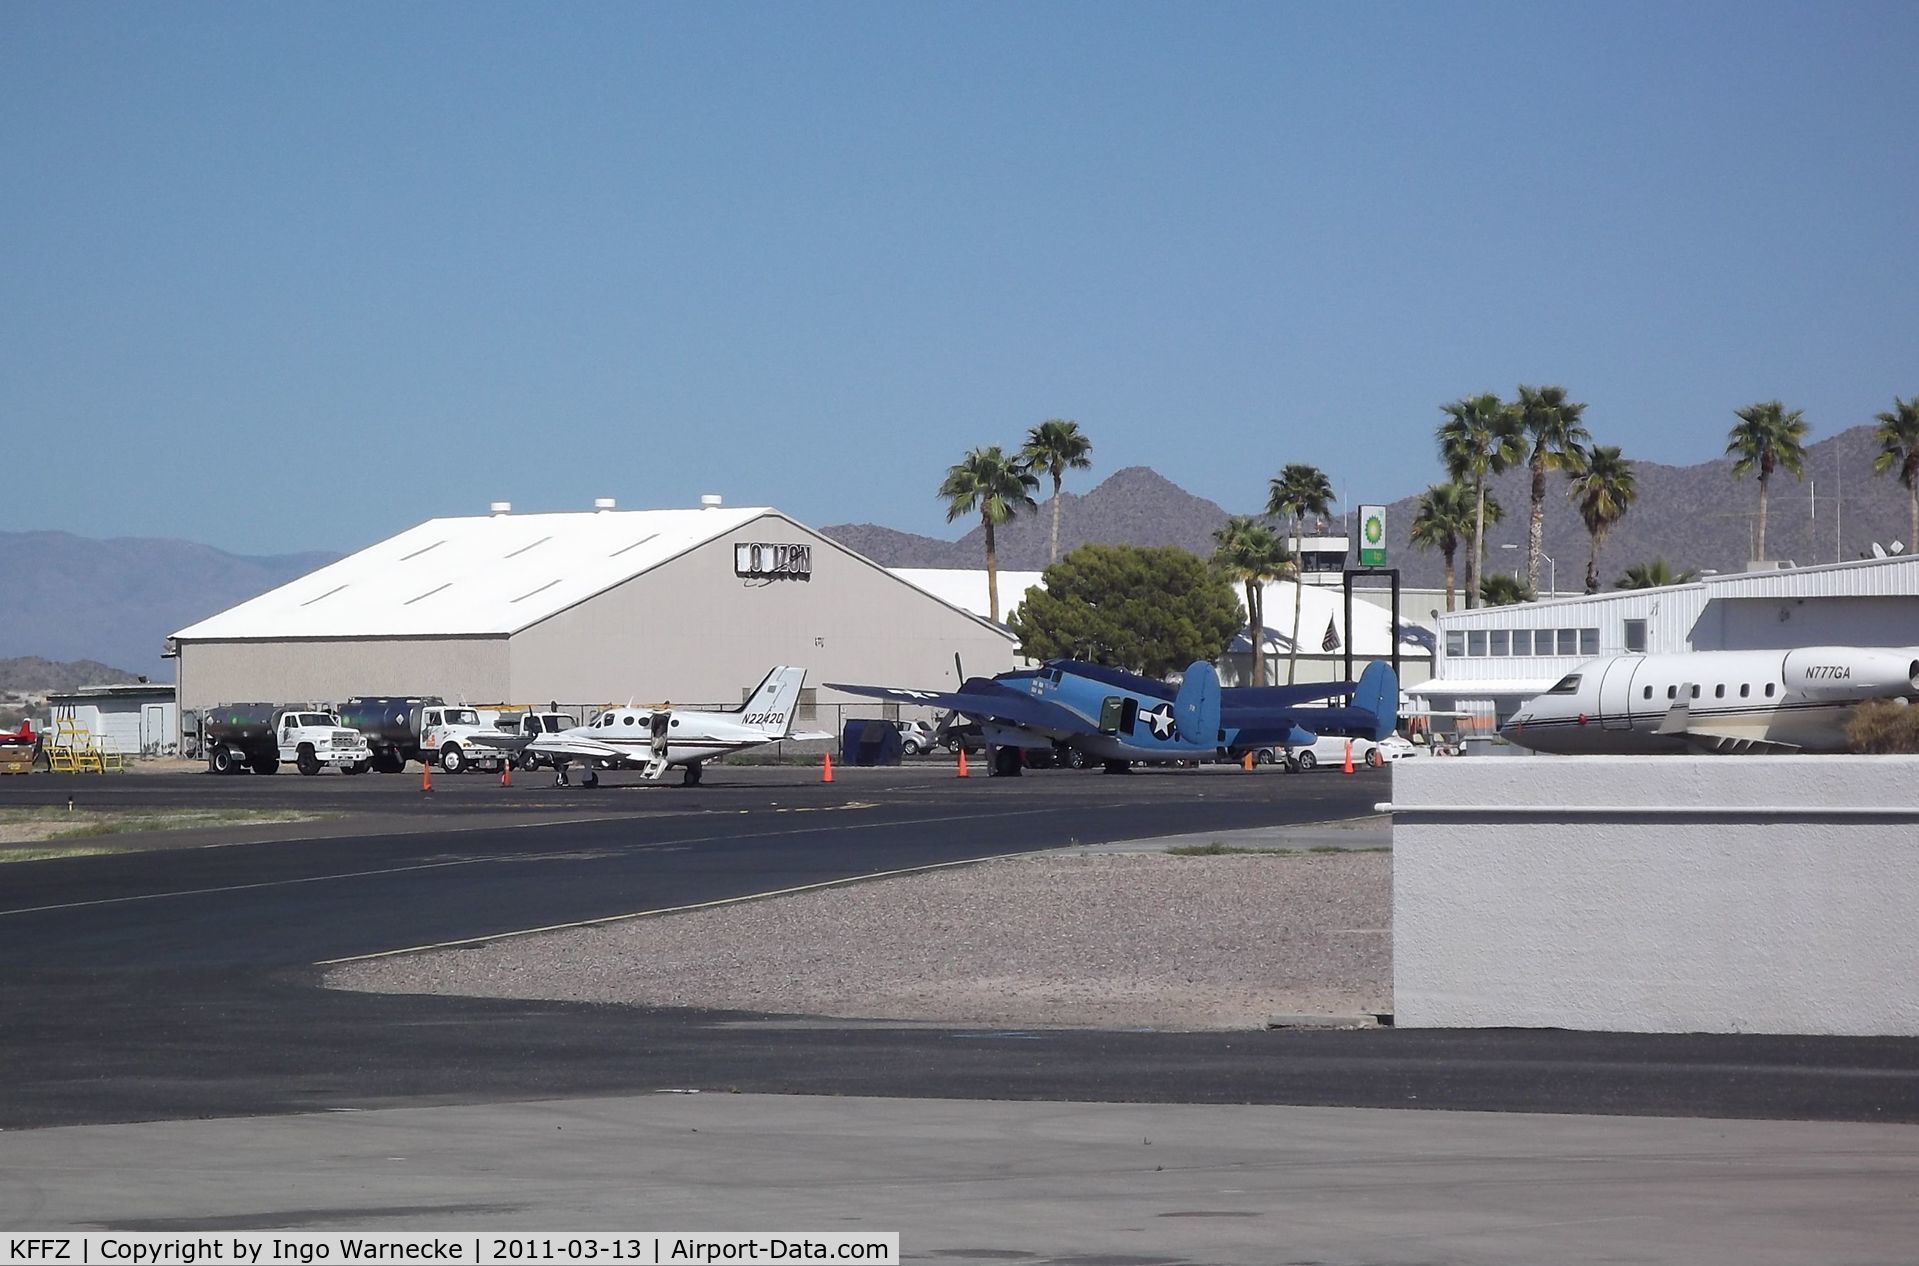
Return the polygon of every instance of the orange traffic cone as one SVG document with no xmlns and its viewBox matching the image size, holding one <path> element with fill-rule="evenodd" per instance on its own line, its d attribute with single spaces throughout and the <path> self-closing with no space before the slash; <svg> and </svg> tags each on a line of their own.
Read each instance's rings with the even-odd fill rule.
<svg viewBox="0 0 1919 1266">
<path fill-rule="evenodd" d="M 422 782 L 421 789 L 423 793 L 432 793 L 431 772 L 432 766 L 430 760 L 422 760 Z"/>
<path fill-rule="evenodd" d="M 512 761 L 503 759 L 502 763 L 500 783 L 500 787 L 511 787 L 511 776 Z"/>
<path fill-rule="evenodd" d="M 1254 770 L 1255 762 L 1254 754 L 1250 751 L 1243 754 L 1242 762 L 1242 766 L 1245 771 L 1250 772 Z"/>
<path fill-rule="evenodd" d="M 957 778 L 968 778 L 969 774 L 966 753 L 963 745 L 959 748 L 958 757 Z"/>
<path fill-rule="evenodd" d="M 822 783 L 833 783 L 834 777 L 830 753 L 823 753 Z"/>
<path fill-rule="evenodd" d="M 1346 740 L 1343 768 L 1343 773 L 1350 774 L 1355 772 L 1352 752 L 1353 746 L 1350 738 Z"/>
</svg>

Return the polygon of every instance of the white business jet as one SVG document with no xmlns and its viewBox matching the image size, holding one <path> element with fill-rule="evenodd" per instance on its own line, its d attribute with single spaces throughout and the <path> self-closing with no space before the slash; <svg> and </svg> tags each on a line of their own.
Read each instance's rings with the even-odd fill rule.
<svg viewBox="0 0 1919 1266">
<path fill-rule="evenodd" d="M 588 724 L 535 738 L 523 749 L 544 758 L 557 767 L 557 784 L 569 783 L 568 765 L 583 764 L 585 786 L 597 786 L 600 768 L 641 767 L 647 780 L 659 780 L 670 766 L 682 766 L 682 786 L 699 785 L 705 760 L 784 739 L 809 740 L 832 738 L 827 732 L 793 733 L 791 729 L 806 673 L 804 667 L 774 667 L 745 703 L 736 709 L 720 711 L 640 707 L 611 708 L 598 713 Z"/>
<path fill-rule="evenodd" d="M 1846 748 L 1846 728 L 1860 703 L 1880 698 L 1906 704 L 1919 694 L 1919 648 L 1813 647 L 1781 651 L 1724 651 L 1606 657 L 1585 662 L 1546 692 L 1525 703 L 1499 731 L 1514 743 L 1540 752 L 1560 754 L 1727 753 L 1843 752 Z"/>
</svg>

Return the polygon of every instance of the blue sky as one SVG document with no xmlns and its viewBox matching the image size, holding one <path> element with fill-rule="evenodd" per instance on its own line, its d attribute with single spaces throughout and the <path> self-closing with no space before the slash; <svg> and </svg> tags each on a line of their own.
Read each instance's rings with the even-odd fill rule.
<svg viewBox="0 0 1919 1266">
<path fill-rule="evenodd" d="M 777 506 L 816 526 L 855 519 L 952 536 L 932 490 L 968 446 L 1016 443 L 1045 417 L 1074 417 L 1094 439 L 1096 467 L 1069 489 L 1140 463 L 1236 511 L 1262 504 L 1266 479 L 1290 460 L 1323 465 L 1350 500 L 1394 499 L 1438 478 L 1430 435 L 1444 401 L 1521 382 L 1566 384 L 1599 438 L 1649 461 L 1689 463 L 1718 455 L 1735 407 L 1778 396 L 1827 436 L 1919 390 L 1919 5 L 536 4 L 11 4 L 0 9 L 0 127 L 10 195 L 0 200 L 0 408 L 15 515 L 86 535 L 183 536 L 244 553 L 356 548 L 433 515 L 482 512 L 497 497 L 523 510 L 694 505 L 702 492 Z"/>
</svg>

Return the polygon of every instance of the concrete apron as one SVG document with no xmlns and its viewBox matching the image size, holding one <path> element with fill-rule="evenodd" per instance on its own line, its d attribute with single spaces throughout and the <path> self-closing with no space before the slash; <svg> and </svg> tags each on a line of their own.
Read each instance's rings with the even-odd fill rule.
<svg viewBox="0 0 1919 1266">
<path fill-rule="evenodd" d="M 7 1135 L 0 1216 L 19 1230 L 488 1229 L 634 1231 L 901 1231 L 904 1259 L 964 1262 L 1194 1262 L 1255 1266 L 1287 1261 L 1528 1263 L 1597 1260 L 1757 1264 L 1909 1259 L 1919 1220 L 1909 1197 L 1919 1178 L 1919 1127 L 1826 1123 L 1485 1114 L 1321 1108 L 1040 1103 L 656 1093 L 616 1098 L 44 1129 Z"/>
</svg>

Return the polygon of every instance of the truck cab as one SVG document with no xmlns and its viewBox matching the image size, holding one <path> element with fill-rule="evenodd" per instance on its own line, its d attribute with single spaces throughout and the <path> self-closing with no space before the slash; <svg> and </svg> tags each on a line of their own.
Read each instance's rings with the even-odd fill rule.
<svg viewBox="0 0 1919 1266">
<path fill-rule="evenodd" d="M 295 764 L 301 774 L 311 776 L 327 766 L 348 774 L 359 774 L 370 768 L 370 752 L 365 738 L 357 729 L 343 727 L 335 715 L 309 710 L 290 710 L 280 714 L 276 726 L 278 760 Z"/>
<path fill-rule="evenodd" d="M 484 735 L 499 734 L 498 730 L 485 724 L 476 709 L 462 705 L 440 705 L 421 707 L 419 727 L 421 760 L 436 763 L 447 773 L 457 773 L 470 767 L 499 768 L 506 757 L 501 751 L 475 739 Z"/>
</svg>

